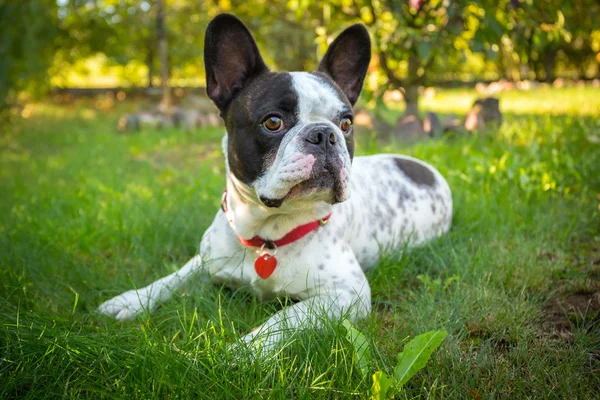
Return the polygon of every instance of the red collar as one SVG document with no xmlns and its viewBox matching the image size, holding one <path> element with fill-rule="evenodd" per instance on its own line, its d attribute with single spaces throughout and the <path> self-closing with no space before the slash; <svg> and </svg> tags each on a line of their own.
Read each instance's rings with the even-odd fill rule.
<svg viewBox="0 0 600 400">
<path fill-rule="evenodd" d="M 294 242 L 302 238 L 319 227 L 325 225 L 329 220 L 332 214 L 330 214 L 319 220 L 313 221 L 303 225 L 298 226 L 278 240 L 266 240 L 259 236 L 256 236 L 250 239 L 244 239 L 236 233 L 236 235 L 241 244 L 248 247 L 255 247 L 260 248 L 264 246 L 271 250 Z M 226 213 L 228 211 L 227 202 L 227 190 L 225 190 L 222 197 L 221 206 L 222 210 Z"/>
</svg>

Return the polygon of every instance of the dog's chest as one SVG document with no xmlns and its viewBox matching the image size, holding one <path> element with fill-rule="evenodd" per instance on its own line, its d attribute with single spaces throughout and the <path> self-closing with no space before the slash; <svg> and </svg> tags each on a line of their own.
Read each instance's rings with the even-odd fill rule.
<svg viewBox="0 0 600 400">
<path fill-rule="evenodd" d="M 214 232 L 212 253 L 219 261 L 211 262 L 211 274 L 218 280 L 231 285 L 249 288 L 259 296 L 265 298 L 284 294 L 300 299 L 309 297 L 325 287 L 344 285 L 357 280 L 362 271 L 376 265 L 383 251 L 422 243 L 445 232 L 450 226 L 452 211 L 451 193 L 445 181 L 435 169 L 407 157 L 391 156 L 358 157 L 353 165 L 350 200 L 333 206 L 331 217 L 328 223 L 296 242 L 279 248 L 276 254 L 277 265 L 272 275 L 263 280 L 255 271 L 256 249 L 241 245 L 223 215 Z"/>
<path fill-rule="evenodd" d="M 262 279 L 256 269 L 256 261 L 260 256 L 256 248 L 245 248 L 237 243 L 233 252 L 237 256 L 225 258 L 221 257 L 221 262 L 214 260 L 209 263 L 210 272 L 214 279 L 231 286 L 249 289 L 263 299 L 274 297 L 283 294 L 299 299 L 303 299 L 311 296 L 315 288 L 320 286 L 319 281 L 325 279 L 331 268 L 325 268 L 326 262 L 339 257 L 334 254 L 325 254 L 322 249 L 335 249 L 332 243 L 323 243 L 327 239 L 322 236 L 322 232 L 314 232 L 292 244 L 279 248 L 273 256 L 276 261 L 276 266 L 271 275 Z M 211 253 L 215 253 L 215 249 L 212 249 Z M 222 247 L 218 250 L 225 251 Z"/>
</svg>

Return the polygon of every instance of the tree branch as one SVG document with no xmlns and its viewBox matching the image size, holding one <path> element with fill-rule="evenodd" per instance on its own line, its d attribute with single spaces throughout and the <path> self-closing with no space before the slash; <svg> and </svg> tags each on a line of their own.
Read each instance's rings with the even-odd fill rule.
<svg viewBox="0 0 600 400">
<path fill-rule="evenodd" d="M 388 80 L 388 85 L 391 84 L 394 88 L 398 88 L 402 90 L 402 81 L 396 76 L 394 72 L 389 66 L 387 60 L 387 56 L 380 46 L 378 38 L 376 34 L 374 34 L 374 39 L 377 50 L 379 61 L 381 67 L 385 73 Z M 375 26 L 377 22 L 377 16 L 373 5 L 371 1 L 368 1 L 368 6 L 372 16 L 371 20 L 372 20 L 371 26 Z"/>
<path fill-rule="evenodd" d="M 384 51 L 378 49 L 378 56 L 381 67 L 385 73 L 388 79 L 388 82 L 391 83 L 394 88 L 399 88 L 401 89 L 403 85 L 402 80 L 397 77 L 394 72 L 389 66 L 387 60 L 387 56 Z"/>
</svg>

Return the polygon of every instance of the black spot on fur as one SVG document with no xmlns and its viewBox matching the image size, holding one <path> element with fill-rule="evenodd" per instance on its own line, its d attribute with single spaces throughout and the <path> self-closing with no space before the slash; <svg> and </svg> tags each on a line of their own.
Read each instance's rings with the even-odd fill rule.
<svg viewBox="0 0 600 400">
<path fill-rule="evenodd" d="M 435 182 L 435 177 L 430 169 L 414 161 L 406 159 L 400 158 L 394 158 L 394 161 L 399 169 L 409 178 L 418 185 L 430 186 L 434 186 Z"/>
</svg>

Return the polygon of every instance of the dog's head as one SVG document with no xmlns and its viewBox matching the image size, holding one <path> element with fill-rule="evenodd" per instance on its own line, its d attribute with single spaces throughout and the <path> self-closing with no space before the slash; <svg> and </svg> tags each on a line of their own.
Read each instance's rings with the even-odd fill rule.
<svg viewBox="0 0 600 400">
<path fill-rule="evenodd" d="M 371 56 L 370 38 L 363 25 L 352 25 L 340 34 L 331 44 L 317 70 L 311 73 L 303 72 L 279 73 L 271 72 L 265 64 L 251 34 L 241 21 L 229 14 L 221 14 L 211 21 L 206 32 L 204 54 L 208 95 L 219 109 L 227 130 L 227 160 L 230 174 L 239 182 L 254 190 L 258 199 L 267 207 L 280 207 L 284 202 L 299 201 L 322 201 L 332 204 L 343 201 L 348 197 L 348 186 L 354 147 L 352 108 L 359 96 Z"/>
</svg>

